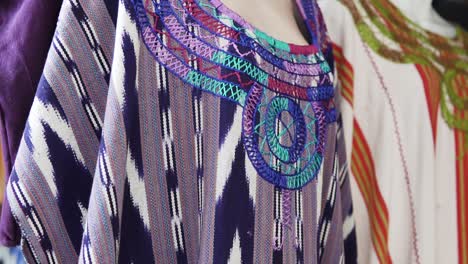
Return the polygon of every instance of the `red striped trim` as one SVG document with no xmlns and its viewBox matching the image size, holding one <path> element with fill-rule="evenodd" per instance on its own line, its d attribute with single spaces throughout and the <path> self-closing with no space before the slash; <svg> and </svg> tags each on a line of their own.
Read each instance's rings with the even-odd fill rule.
<svg viewBox="0 0 468 264">
<path fill-rule="evenodd" d="M 458 243 L 459 264 L 468 264 L 468 189 L 468 155 L 466 148 L 468 142 L 464 132 L 454 129 L 455 142 L 456 146 L 455 162 L 456 170 L 456 185 L 457 207 Z M 441 76 L 439 72 L 432 67 L 420 65 L 416 65 L 423 81 L 433 132 L 433 136 L 434 144 L 436 138 L 437 116 L 440 100 L 440 88 Z M 452 84 L 455 88 L 455 91 L 463 97 L 468 95 L 465 88 L 467 88 L 466 77 L 462 75 L 457 75 Z M 460 118 L 464 118 L 468 114 L 455 108 L 454 115 Z"/>
<path fill-rule="evenodd" d="M 349 62 L 344 56 L 341 47 L 337 46 L 338 45 L 333 44 L 333 52 L 336 66 L 337 70 L 338 79 L 341 85 L 341 93 L 345 100 L 347 100 L 350 105 L 353 106 L 353 93 L 354 73 L 352 65 Z"/>
<path fill-rule="evenodd" d="M 434 148 L 435 146 L 436 139 L 437 133 L 437 126 L 438 112 L 440 100 L 440 88 L 441 76 L 439 72 L 434 68 L 430 66 L 417 64 L 416 67 L 421 77 L 423 82 L 427 105 L 432 129 L 433 140 Z"/>
<path fill-rule="evenodd" d="M 389 217 L 387 208 L 384 200 L 381 194 L 377 181 L 374 162 L 372 156 L 369 146 L 359 125 L 356 119 L 354 120 L 353 129 L 354 129 L 352 146 L 351 169 L 353 175 L 357 183 L 365 202 L 368 212 L 369 220 L 371 228 L 371 234 L 372 242 L 380 263 L 392 263 L 391 257 L 389 252 L 388 241 Z"/>
<path fill-rule="evenodd" d="M 458 243 L 459 264 L 468 264 L 468 177 L 468 155 L 466 147 L 468 143 L 468 141 L 464 132 L 456 129 L 454 129 L 456 148 L 456 185 L 457 207 Z M 468 87 L 466 77 L 461 75 L 457 75 L 452 84 L 456 90 L 461 91 L 463 97 L 466 97 L 468 94 L 465 88 Z M 467 118 L 468 113 L 455 108 L 455 116 L 462 118 Z"/>
<path fill-rule="evenodd" d="M 374 163 L 369 146 L 361 129 L 356 119 L 353 120 L 353 136 L 351 160 L 351 171 L 356 181 L 367 208 L 371 232 L 371 238 L 373 246 L 380 262 L 387 264 L 392 262 L 389 252 L 388 243 L 389 215 L 385 202 L 381 194 L 377 181 Z M 338 79 L 341 87 L 341 93 L 344 99 L 353 107 L 354 74 L 353 67 L 344 56 L 343 51 L 339 46 L 333 44 L 333 50 Z"/>
</svg>

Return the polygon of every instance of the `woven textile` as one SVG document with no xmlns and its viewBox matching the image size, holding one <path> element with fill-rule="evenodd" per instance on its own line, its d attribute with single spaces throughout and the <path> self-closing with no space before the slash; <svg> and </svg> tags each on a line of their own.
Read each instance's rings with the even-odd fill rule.
<svg viewBox="0 0 468 264">
<path fill-rule="evenodd" d="M 341 99 L 339 103 L 342 116 L 347 155 L 351 170 L 351 182 L 355 212 L 357 234 L 359 263 L 468 263 L 468 209 L 466 205 L 468 186 L 468 163 L 466 130 L 454 125 L 454 119 L 467 121 L 466 105 L 460 107 L 456 99 L 465 101 L 468 85 L 468 58 L 466 32 L 459 32 L 457 37 L 449 39 L 424 30 L 406 18 L 387 0 L 342 0 L 338 1 L 324 1 L 322 8 L 332 41 L 336 44 L 334 48 Z M 447 90 L 456 91 L 456 96 L 451 95 Z M 456 118 L 446 118 L 453 114 Z"/>
<path fill-rule="evenodd" d="M 333 102 L 334 94 L 331 49 L 320 12 L 315 2 L 302 0 L 298 5 L 309 31 L 311 45 L 301 46 L 281 42 L 254 28 L 216 0 L 168 0 L 162 1 L 65 1 L 43 75 L 38 88 L 8 188 L 13 212 L 21 227 L 25 243 L 26 258 L 45 263 L 279 263 L 338 263 L 345 260 L 351 263 L 356 259 L 353 214 L 346 167 L 342 148 L 340 126 Z"/>
</svg>

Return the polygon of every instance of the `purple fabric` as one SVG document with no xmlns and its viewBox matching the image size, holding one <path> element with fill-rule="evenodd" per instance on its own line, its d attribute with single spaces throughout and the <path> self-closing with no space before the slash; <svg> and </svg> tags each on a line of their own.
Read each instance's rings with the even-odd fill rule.
<svg viewBox="0 0 468 264">
<path fill-rule="evenodd" d="M 0 133 L 2 144 L 7 178 L 5 182 L 8 180 L 17 152 L 26 121 L 42 71 L 55 28 L 60 7 L 62 1 L 50 0 L 2 0 L 0 4 L 0 48 L 0 121 L 1 129 Z M 2 208 L 0 226 L 0 244 L 11 247 L 19 244 L 20 238 L 20 232 L 11 213 L 6 193 Z"/>
</svg>

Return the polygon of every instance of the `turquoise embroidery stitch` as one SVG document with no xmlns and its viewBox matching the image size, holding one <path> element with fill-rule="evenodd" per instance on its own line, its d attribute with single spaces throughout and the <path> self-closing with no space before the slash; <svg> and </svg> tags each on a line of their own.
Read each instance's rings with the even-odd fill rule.
<svg viewBox="0 0 468 264">
<path fill-rule="evenodd" d="M 272 153 L 283 162 L 290 162 L 288 163 L 296 162 L 304 149 L 304 145 L 307 140 L 305 121 L 302 111 L 296 102 L 286 97 L 277 96 L 270 101 L 266 111 L 267 112 L 266 123 L 266 138 Z M 281 115 L 284 113 L 289 113 L 292 120 L 289 124 L 285 124 L 284 129 L 280 130 L 277 134 L 275 130 L 275 125 L 279 120 L 282 124 Z M 281 138 L 287 134 L 289 135 L 290 146 L 286 146 L 280 142 Z M 294 134 L 291 136 L 290 129 L 294 125 Z"/>
<path fill-rule="evenodd" d="M 224 65 L 230 68 L 232 68 L 246 73 L 260 83 L 266 85 L 268 84 L 268 74 L 260 70 L 260 69 L 245 61 L 226 53 L 219 52 L 215 52 L 212 57 L 213 61 Z"/>
<path fill-rule="evenodd" d="M 243 107 L 242 130 L 244 148 L 253 166 L 261 177 L 279 187 L 289 189 L 301 188 L 317 176 L 322 163 L 327 125 L 335 120 L 333 109 L 328 109 L 328 102 L 333 97 L 334 89 L 331 85 L 332 75 L 330 68 L 320 51 L 306 57 L 321 61 L 313 66 L 284 61 L 272 55 L 270 63 L 276 67 L 272 72 L 283 71 L 280 78 L 271 75 L 272 67 L 258 62 L 254 53 L 258 50 L 248 46 L 239 46 L 236 42 L 224 47 L 208 45 L 204 40 L 209 38 L 211 43 L 216 42 L 217 37 L 212 38 L 204 35 L 203 39 L 187 30 L 171 11 L 170 2 L 162 1 L 151 14 L 158 17 L 156 26 L 149 23 L 145 8 L 140 3 L 136 2 L 139 25 L 147 47 L 157 61 L 163 65 L 167 70 L 190 85 L 237 103 Z M 278 51 L 280 43 L 263 35 L 260 39 L 267 41 L 269 45 L 275 45 L 275 55 Z M 245 35 L 240 34 L 241 42 L 253 46 L 253 39 L 245 39 Z M 291 47 L 285 46 L 278 52 L 287 52 Z M 197 68 L 189 62 L 196 59 Z M 294 74 L 298 69 L 302 75 Z M 297 84 L 307 84 L 306 88 Z M 190 24 L 195 28 L 199 25 Z"/>
<path fill-rule="evenodd" d="M 254 84 L 247 97 L 243 113 L 243 139 L 245 148 L 250 160 L 260 176 L 277 186 L 288 189 L 298 189 L 316 177 L 322 163 L 326 129 L 328 121 L 326 112 L 321 102 L 301 102 L 306 105 L 303 109 L 290 98 L 276 95 L 270 91 Z M 286 123 L 283 130 L 279 129 L 277 134 L 276 126 L 281 122 L 281 115 L 284 111 L 288 113 L 292 119 L 291 123 Z M 294 134 L 288 130 L 294 125 Z M 289 140 L 284 138 L 285 135 L 292 135 Z M 282 142 L 290 142 L 288 147 Z"/>
<path fill-rule="evenodd" d="M 226 97 L 238 103 L 243 107 L 245 103 L 246 92 L 241 89 L 237 86 L 227 83 L 208 78 L 206 76 L 195 71 L 189 71 L 185 79 L 189 83 L 197 87 L 203 87 L 203 89 L 212 92 L 221 96 Z"/>
</svg>

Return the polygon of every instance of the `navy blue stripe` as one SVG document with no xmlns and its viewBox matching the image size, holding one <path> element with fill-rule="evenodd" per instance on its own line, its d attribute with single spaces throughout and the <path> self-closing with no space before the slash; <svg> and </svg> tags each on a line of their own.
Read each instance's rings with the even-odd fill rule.
<svg viewBox="0 0 468 264">
<path fill-rule="evenodd" d="M 241 253 L 241 262 L 245 264 L 248 263 L 254 263 L 253 249 L 254 247 L 254 213 L 253 202 L 250 198 L 249 193 L 249 186 L 245 171 L 245 152 L 242 144 L 239 141 L 235 149 L 235 159 L 232 164 L 232 169 L 223 191 L 222 198 L 216 203 L 215 222 L 215 227 L 213 257 L 213 263 L 227 263 L 232 249 L 236 232 L 238 233 Z"/>
<path fill-rule="evenodd" d="M 48 148 L 54 151 L 49 151 L 49 159 L 54 169 L 54 178 L 58 192 L 58 203 L 63 220 L 66 228 L 74 247 L 75 252 L 78 254 L 80 250 L 83 231 L 81 210 L 78 205 L 79 202 L 86 209 L 88 205 L 93 179 L 91 172 L 85 167 L 77 161 L 75 152 L 68 147 L 67 143 L 62 141 L 55 131 L 50 128 L 48 124 L 43 123 L 44 135 Z"/>
<path fill-rule="evenodd" d="M 118 9 L 119 1 L 111 0 L 104 0 L 104 2 L 108 11 L 109 16 L 110 16 L 112 21 L 115 27 L 117 21 Z M 125 0 L 124 3 L 128 2 Z"/>
<path fill-rule="evenodd" d="M 122 227 L 120 240 L 120 247 L 118 259 L 118 263 L 156 263 L 153 253 L 153 249 L 151 237 L 151 233 L 145 228 L 143 220 L 140 216 L 137 208 L 133 205 L 128 179 L 125 182 L 123 207 L 122 210 Z M 153 234 L 159 232 L 157 231 L 153 231 Z"/>
</svg>

